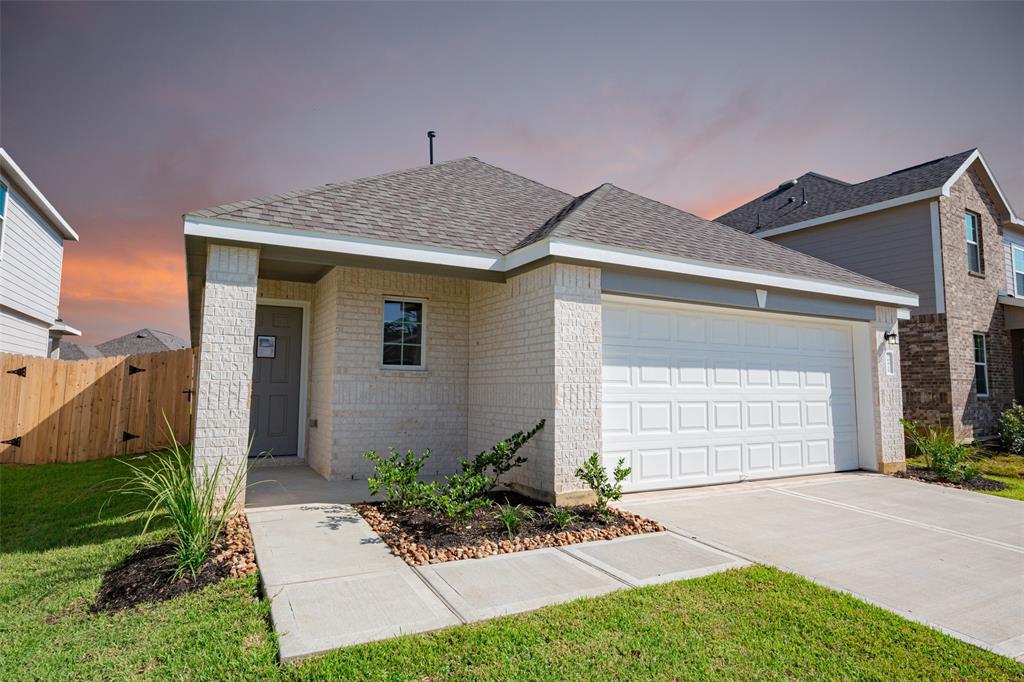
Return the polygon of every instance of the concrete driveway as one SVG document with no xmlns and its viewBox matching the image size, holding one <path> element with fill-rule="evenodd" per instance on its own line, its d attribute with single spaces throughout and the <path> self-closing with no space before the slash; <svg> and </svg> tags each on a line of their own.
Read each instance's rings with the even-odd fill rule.
<svg viewBox="0 0 1024 682">
<path fill-rule="evenodd" d="M 689 490 L 629 495 L 619 506 L 657 520 L 674 531 L 752 561 L 770 564 L 855 596 L 1003 655 L 1024 659 L 1024 503 L 961 490 L 871 474 L 840 474 Z"/>
</svg>

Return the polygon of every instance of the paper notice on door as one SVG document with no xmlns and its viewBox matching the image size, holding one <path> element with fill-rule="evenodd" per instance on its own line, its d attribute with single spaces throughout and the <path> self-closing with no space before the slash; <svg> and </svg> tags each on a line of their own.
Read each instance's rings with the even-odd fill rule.
<svg viewBox="0 0 1024 682">
<path fill-rule="evenodd" d="M 256 353 L 256 358 L 275 358 L 276 354 L 276 336 L 257 336 Z"/>
</svg>

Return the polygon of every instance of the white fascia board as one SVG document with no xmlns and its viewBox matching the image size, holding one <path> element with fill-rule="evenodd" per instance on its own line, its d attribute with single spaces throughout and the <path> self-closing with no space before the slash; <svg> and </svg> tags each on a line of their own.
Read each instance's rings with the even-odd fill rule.
<svg viewBox="0 0 1024 682">
<path fill-rule="evenodd" d="M 188 216 L 184 225 L 184 233 L 189 236 L 381 258 L 500 272 L 506 272 L 549 256 L 554 256 L 603 264 L 615 264 L 777 288 L 797 290 L 895 305 L 916 307 L 919 303 L 916 295 L 875 290 L 815 279 L 795 277 L 699 261 L 684 259 L 577 241 L 545 239 L 502 256 L 473 252 L 366 239 Z"/>
<path fill-rule="evenodd" d="M 1011 205 L 1002 190 L 997 180 L 988 167 L 984 158 L 978 150 L 975 150 L 943 187 L 943 194 L 947 197 L 952 186 L 963 174 L 975 160 L 980 162 L 985 173 L 994 188 L 999 199 L 1005 208 L 1009 218 L 1008 222 L 1015 225 L 1024 227 L 1024 222 L 1016 216 Z"/>
<path fill-rule="evenodd" d="M 49 331 L 50 335 L 60 335 L 81 336 L 82 332 L 62 321 L 58 321 L 50 326 Z"/>
<path fill-rule="evenodd" d="M 755 237 L 766 238 L 808 228 L 823 224 L 846 219 L 873 212 L 887 209 L 939 196 L 942 192 L 942 188 L 935 188 L 877 203 L 827 215 L 801 222 L 757 232 L 751 233 Z"/>
<path fill-rule="evenodd" d="M 893 305 L 915 307 L 919 304 L 917 295 L 877 290 L 816 279 L 804 278 L 661 255 L 650 254 L 619 248 L 565 240 L 549 240 L 549 254 L 560 257 L 609 264 L 614 264 L 714 279 L 849 298 L 871 301 Z"/>
<path fill-rule="evenodd" d="M 231 241 L 245 242 L 319 251 L 443 265 L 482 270 L 503 270 L 501 256 L 465 250 L 459 250 L 367 239 L 338 235 L 203 218 L 187 216 L 184 225 L 184 235 Z"/>
<path fill-rule="evenodd" d="M 44 215 L 62 235 L 65 240 L 79 241 L 79 236 L 15 162 L 4 149 L 0 146 L 0 169 L 12 179 L 18 186 L 34 203 L 38 205 Z"/>
</svg>

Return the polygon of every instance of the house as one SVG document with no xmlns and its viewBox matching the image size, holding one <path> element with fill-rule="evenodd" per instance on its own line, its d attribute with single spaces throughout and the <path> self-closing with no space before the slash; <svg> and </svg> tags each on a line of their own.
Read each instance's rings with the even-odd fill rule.
<svg viewBox="0 0 1024 682">
<path fill-rule="evenodd" d="M 720 223 L 917 293 L 920 303 L 899 326 L 905 417 L 925 424 L 952 426 L 962 439 L 994 437 L 999 415 L 1016 399 L 1024 403 L 1024 222 L 1016 216 L 979 150 L 973 149 L 853 184 L 816 173 L 807 173 L 717 218 Z"/>
<path fill-rule="evenodd" d="M 198 468 L 224 461 L 228 470 L 241 465 L 252 433 L 254 451 L 296 456 L 328 479 L 363 479 L 373 470 L 361 453 L 393 447 L 432 451 L 425 473 L 451 473 L 457 461 L 545 418 L 547 426 L 525 449 L 529 463 L 511 473 L 515 490 L 559 504 L 584 496 L 574 470 L 591 452 L 600 451 L 606 464 L 623 457 L 634 468 L 625 489 L 636 491 L 860 468 L 888 472 L 904 467 L 897 319 L 901 309 L 918 305 L 917 295 L 605 183 L 578 198 L 470 157 L 457 160 L 197 211 L 184 216 L 192 343 L 200 348 L 194 442 Z"/>
<path fill-rule="evenodd" d="M 61 354 L 62 359 L 75 360 L 105 357 L 133 355 L 137 354 L 170 351 L 188 348 L 190 343 L 177 336 L 168 332 L 147 328 L 143 328 L 96 345 L 89 345 L 70 342 L 64 344 Z"/>
<path fill-rule="evenodd" d="M 80 332 L 58 317 L 64 241 L 79 241 L 77 234 L 3 148 L 0 148 L 0 352 L 29 355 L 58 357 L 60 340 L 65 336 L 79 336 Z"/>
</svg>

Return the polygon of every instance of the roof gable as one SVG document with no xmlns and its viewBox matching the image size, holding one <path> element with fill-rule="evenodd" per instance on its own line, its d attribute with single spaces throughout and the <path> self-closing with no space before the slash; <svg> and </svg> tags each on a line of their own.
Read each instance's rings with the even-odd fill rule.
<svg viewBox="0 0 1024 682">
<path fill-rule="evenodd" d="M 744 232 L 750 233 L 793 225 L 904 197 L 909 197 L 930 190 L 940 190 L 963 166 L 977 150 L 973 149 L 906 168 L 858 183 L 849 184 L 815 173 L 808 173 L 802 176 L 790 187 L 771 191 L 721 216 L 716 220 Z"/>
</svg>

